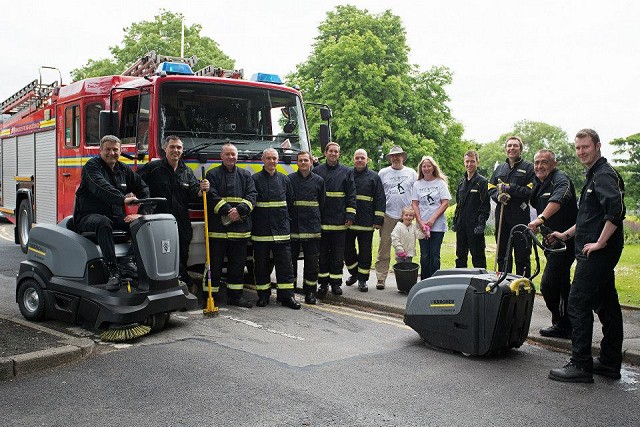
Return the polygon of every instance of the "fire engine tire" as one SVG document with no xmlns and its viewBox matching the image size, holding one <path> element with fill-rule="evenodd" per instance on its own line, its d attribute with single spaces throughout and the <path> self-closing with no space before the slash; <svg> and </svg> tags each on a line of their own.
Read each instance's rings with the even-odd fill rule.
<svg viewBox="0 0 640 427">
<path fill-rule="evenodd" d="M 22 281 L 17 292 L 17 300 L 20 311 L 27 320 L 34 321 L 43 320 L 45 313 L 45 297 L 41 287 L 34 279 L 29 278 Z"/>
<path fill-rule="evenodd" d="M 17 231 L 18 242 L 20 246 L 23 253 L 27 253 L 28 247 L 28 240 L 29 234 L 33 221 L 33 214 L 31 206 L 28 199 L 23 199 L 19 206 L 17 219 L 16 223 Z"/>
</svg>

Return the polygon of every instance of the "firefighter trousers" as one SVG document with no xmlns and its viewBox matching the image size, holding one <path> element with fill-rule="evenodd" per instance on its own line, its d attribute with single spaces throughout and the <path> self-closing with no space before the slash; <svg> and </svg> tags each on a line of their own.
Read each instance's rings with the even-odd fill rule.
<svg viewBox="0 0 640 427">
<path fill-rule="evenodd" d="M 277 298 L 294 297 L 294 279 L 293 268 L 291 260 L 291 247 L 289 241 L 282 242 L 266 241 L 253 241 L 254 271 L 256 288 L 259 298 L 268 298 L 271 293 L 271 273 L 275 265 L 277 288 Z"/>
<path fill-rule="evenodd" d="M 552 317 L 552 324 L 569 331 L 571 327 L 568 316 L 567 307 L 571 281 L 570 276 L 570 270 L 575 258 L 574 239 L 566 241 L 566 251 L 557 253 L 550 253 L 546 254 L 547 263 L 540 282 L 540 289 L 547 307 L 551 313 Z"/>
<path fill-rule="evenodd" d="M 303 289 L 307 292 L 311 290 L 315 291 L 317 287 L 319 267 L 319 257 L 320 239 L 312 239 L 310 240 L 291 240 L 291 255 L 294 278 L 294 284 L 297 283 L 298 257 L 302 249 L 304 258 L 303 265 Z"/>
<path fill-rule="evenodd" d="M 105 262 L 109 264 L 116 264 L 115 245 L 113 235 L 113 229 L 118 230 L 129 231 L 129 225 L 121 219 L 110 218 L 104 215 L 98 214 L 83 215 L 80 220 L 75 225 L 76 230 L 81 233 L 86 232 L 94 232 L 99 246 L 103 255 Z M 132 248 L 130 248 L 128 256 L 133 253 Z"/>
<path fill-rule="evenodd" d="M 455 264 L 456 268 L 467 268 L 468 253 L 470 252 L 473 267 L 478 268 L 487 268 L 485 250 L 486 246 L 484 234 L 475 234 L 473 229 L 462 228 L 456 232 L 456 257 Z"/>
<path fill-rule="evenodd" d="M 342 285 L 342 272 L 344 263 L 345 241 L 346 231 L 323 231 L 321 235 L 319 262 L 319 278 L 318 282 L 322 285 Z"/>
<path fill-rule="evenodd" d="M 212 292 L 217 295 L 222 279 L 222 273 L 223 263 L 226 255 L 227 261 L 226 285 L 227 289 L 227 298 L 238 298 L 242 296 L 244 281 L 244 271 L 247 255 L 247 239 L 229 240 L 230 239 L 209 238 L 212 286 Z M 205 297 L 208 291 L 208 283 L 203 279 L 203 288 Z"/>
<path fill-rule="evenodd" d="M 368 281 L 372 260 L 372 248 L 373 230 L 369 231 L 357 231 L 347 230 L 345 240 L 345 263 L 351 276 L 355 277 L 359 280 Z M 357 240 L 357 249 L 356 247 Z"/>
<path fill-rule="evenodd" d="M 569 296 L 568 312 L 572 327 L 572 353 L 571 360 L 578 366 L 586 370 L 592 370 L 593 310 L 597 313 L 602 325 L 603 337 L 599 356 L 602 363 L 619 369 L 622 361 L 623 321 L 617 292 L 615 288 L 615 282 L 614 269 L 620 257 L 622 250 L 622 242 L 616 247 L 606 248 L 591 253 L 588 258 L 581 254 L 576 257 L 577 263 Z"/>
<path fill-rule="evenodd" d="M 513 255 L 511 261 L 515 258 L 516 274 L 522 276 L 528 276 L 531 271 L 531 264 L 530 259 L 531 247 L 527 239 L 521 233 L 516 233 L 512 240 L 512 246 Z M 500 235 L 498 237 L 498 228 L 496 225 L 496 241 L 499 246 L 497 256 L 498 271 L 503 272 L 512 272 L 512 262 L 505 266 L 507 243 L 509 239 L 511 228 L 517 224 L 508 223 L 505 218 Z"/>
</svg>

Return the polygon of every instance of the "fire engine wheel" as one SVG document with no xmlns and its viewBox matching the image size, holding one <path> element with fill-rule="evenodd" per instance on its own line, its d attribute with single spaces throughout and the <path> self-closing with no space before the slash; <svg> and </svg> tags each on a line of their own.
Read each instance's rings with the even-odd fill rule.
<svg viewBox="0 0 640 427">
<path fill-rule="evenodd" d="M 18 242 L 20 244 L 21 250 L 27 254 L 29 233 L 33 222 L 33 215 L 30 203 L 27 199 L 21 201 L 19 207 L 17 220 L 16 222 Z"/>
<path fill-rule="evenodd" d="M 36 321 L 43 319 L 45 312 L 45 298 L 41 286 L 33 279 L 25 279 L 20 285 L 17 292 L 17 300 L 20 311 L 27 320 Z"/>
</svg>

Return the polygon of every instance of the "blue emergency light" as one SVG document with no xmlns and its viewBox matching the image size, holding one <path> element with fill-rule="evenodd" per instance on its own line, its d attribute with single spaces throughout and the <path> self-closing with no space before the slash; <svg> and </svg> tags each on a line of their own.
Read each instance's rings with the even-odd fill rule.
<svg viewBox="0 0 640 427">
<path fill-rule="evenodd" d="M 250 80 L 252 81 L 259 82 L 277 84 L 283 84 L 282 79 L 276 74 L 260 73 L 256 73 L 251 76 Z"/>
<path fill-rule="evenodd" d="M 192 75 L 194 74 L 192 70 L 189 65 L 185 63 L 173 62 L 164 62 L 157 66 L 156 74 L 165 73 L 168 75 Z"/>
</svg>

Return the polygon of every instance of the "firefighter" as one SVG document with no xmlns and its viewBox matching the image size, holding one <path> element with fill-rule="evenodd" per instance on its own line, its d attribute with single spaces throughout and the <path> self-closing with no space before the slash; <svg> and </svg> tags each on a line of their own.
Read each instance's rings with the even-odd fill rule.
<svg viewBox="0 0 640 427">
<path fill-rule="evenodd" d="M 490 200 L 488 194 L 488 180 L 477 172 L 479 160 L 477 151 L 469 150 L 464 155 L 464 163 L 466 172 L 459 182 L 456 192 L 456 206 L 453 221 L 453 229 L 456 233 L 456 259 L 455 264 L 456 268 L 467 268 L 468 253 L 471 253 L 473 267 L 480 268 L 486 268 L 485 241 L 484 233 L 486 222 L 490 214 Z"/>
<path fill-rule="evenodd" d="M 125 215 L 125 206 L 135 202 L 137 198 L 149 198 L 149 191 L 148 187 L 138 174 L 123 163 L 118 161 L 120 153 L 121 141 L 113 135 L 105 135 L 100 142 L 100 155 L 89 160 L 82 169 L 81 181 L 76 193 L 74 212 L 74 222 L 77 232 L 95 232 L 97 240 L 109 272 L 109 278 L 105 288 L 110 291 L 116 291 L 120 289 L 122 276 L 137 277 L 137 269 L 132 260 L 131 253 L 118 264 L 116 259 L 114 239 L 112 233 L 113 229 L 129 230 L 129 224 L 141 215 L 137 214 Z"/>
<path fill-rule="evenodd" d="M 496 242 L 498 246 L 496 257 L 498 271 L 504 271 L 511 272 L 512 265 L 506 265 L 506 248 L 511 228 L 518 224 L 528 224 L 530 220 L 530 212 L 529 201 L 533 187 L 534 173 L 532 164 L 521 158 L 523 147 L 521 139 L 516 136 L 509 136 L 505 143 L 505 151 L 507 155 L 507 159 L 495 169 L 488 185 L 489 195 L 497 204 L 495 213 L 496 235 Z M 530 272 L 530 244 L 520 236 L 513 239 L 512 244 L 515 255 L 516 275 L 527 276 Z"/>
<path fill-rule="evenodd" d="M 354 154 L 354 167 L 353 171 L 356 190 L 357 205 L 354 223 L 347 229 L 345 243 L 345 263 L 351 276 L 345 283 L 350 286 L 357 282 L 359 291 L 364 292 L 368 291 L 367 283 L 372 261 L 372 242 L 374 229 L 379 230 L 383 224 L 386 205 L 385 193 L 380 178 L 376 172 L 369 170 L 367 166 L 368 158 L 367 152 L 363 149 L 357 149 Z M 358 244 L 358 249 L 356 249 L 356 239 Z"/>
<path fill-rule="evenodd" d="M 291 217 L 291 242 L 292 262 L 294 273 L 294 283 L 297 283 L 297 261 L 301 248 L 304 254 L 303 285 L 305 296 L 305 304 L 316 304 L 316 298 L 319 264 L 319 254 L 321 231 L 321 213 L 324 209 L 325 199 L 325 191 L 324 180 L 318 175 L 311 173 L 312 158 L 310 152 L 302 151 L 297 153 L 297 159 L 298 171 L 288 176 L 294 192 L 295 201 Z"/>
<path fill-rule="evenodd" d="M 293 208 L 295 200 L 294 192 L 288 177 L 276 170 L 278 163 L 278 152 L 273 148 L 266 148 L 262 155 L 263 169 L 252 176 L 257 192 L 257 200 L 253 215 L 252 246 L 253 244 L 255 282 L 258 295 L 257 306 L 263 307 L 269 304 L 271 289 L 271 254 L 275 265 L 277 285 L 277 300 L 284 306 L 297 310 L 302 306 L 294 298 L 294 274 L 291 260 L 290 233 L 290 212 Z"/>
<path fill-rule="evenodd" d="M 320 245 L 319 276 L 319 283 L 318 296 L 324 297 L 327 293 L 330 284 L 333 295 L 342 295 L 342 273 L 344 258 L 346 229 L 353 224 L 356 212 L 356 195 L 353 171 L 347 167 L 339 164 L 340 146 L 335 142 L 329 142 L 324 151 L 326 162 L 314 168 L 313 172 L 321 176 L 325 182 L 326 201 L 324 210 L 322 214 L 322 229 Z"/>
<path fill-rule="evenodd" d="M 552 150 L 541 149 L 534 155 L 535 186 L 532 193 L 531 204 L 537 211 L 538 217 L 529 223 L 529 228 L 534 231 L 538 231 L 539 227 L 543 225 L 553 231 L 563 231 L 575 224 L 578 209 L 574 184 L 565 173 L 557 169 L 556 156 Z M 571 327 L 567 312 L 567 308 L 570 285 L 570 270 L 574 260 L 574 240 L 566 241 L 566 252 L 545 252 L 547 262 L 539 285 L 547 307 L 551 313 L 552 326 L 540 329 L 540 334 L 547 337 L 570 338 L 571 334 Z"/>
<path fill-rule="evenodd" d="M 208 171 L 205 178 L 211 184 L 207 194 L 212 284 L 212 293 L 218 293 L 221 281 L 223 261 L 227 256 L 227 304 L 249 308 L 253 304 L 243 297 L 244 271 L 247 255 L 247 244 L 251 234 L 251 213 L 254 208 L 256 199 L 256 192 L 254 183 L 249 172 L 236 166 L 237 160 L 237 149 L 233 144 L 229 143 L 222 146 L 221 153 L 222 165 Z M 203 292 L 209 289 L 203 281 Z"/>
<path fill-rule="evenodd" d="M 623 222 L 626 211 L 624 203 L 624 183 L 620 175 L 601 154 L 601 143 L 598 135 L 593 129 L 583 129 L 575 136 L 575 147 L 578 158 L 587 169 L 586 182 L 579 199 L 579 207 L 575 224 L 563 232 L 555 231 L 552 236 L 565 242 L 573 238 L 575 242 L 576 267 L 569 295 L 568 312 L 572 328 L 572 353 L 569 363 L 562 368 L 551 369 L 549 379 L 567 382 L 593 383 L 593 373 L 615 379 L 621 379 L 622 346 L 623 342 L 623 320 L 615 284 L 615 268 L 622 253 L 624 241 Z M 603 337 L 598 358 L 592 360 L 593 310 L 597 313 L 602 325 Z"/>
<path fill-rule="evenodd" d="M 198 181 L 192 171 L 181 159 L 183 151 L 183 144 L 178 136 L 172 135 L 166 138 L 162 145 L 165 155 L 164 159 L 151 161 L 137 171 L 149 187 L 151 197 L 162 197 L 167 199 L 166 204 L 160 205 L 156 211 L 171 214 L 176 218 L 179 233 L 180 271 L 180 279 L 185 282 L 193 294 L 197 293 L 187 270 L 187 263 L 189 256 L 189 246 L 192 239 L 192 229 L 188 206 L 189 202 L 197 202 L 202 196 L 202 191 L 208 191 L 210 183 L 206 180 Z"/>
</svg>

